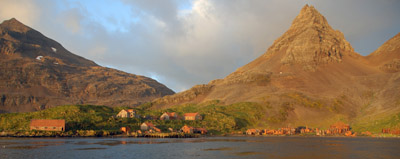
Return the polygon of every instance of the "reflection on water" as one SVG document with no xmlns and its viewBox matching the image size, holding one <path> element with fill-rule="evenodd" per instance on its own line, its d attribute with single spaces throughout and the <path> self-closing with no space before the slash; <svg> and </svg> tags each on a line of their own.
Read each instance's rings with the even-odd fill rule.
<svg viewBox="0 0 400 159">
<path fill-rule="evenodd" d="M 249 151 L 245 152 L 238 152 L 233 154 L 240 156 L 245 156 L 252 155 L 261 154 L 261 152 L 256 152 Z"/>
<path fill-rule="evenodd" d="M 231 150 L 234 148 L 228 147 L 223 147 L 219 148 L 214 148 L 202 149 L 205 151 L 222 151 Z"/>
<path fill-rule="evenodd" d="M 78 148 L 73 150 L 98 150 L 105 149 L 107 148 L 102 148 L 97 147 L 93 148 Z"/>
<path fill-rule="evenodd" d="M 68 158 L 303 158 L 307 159 L 312 158 L 397 158 L 400 154 L 400 139 L 353 138 L 289 137 L 210 137 L 206 138 L 176 139 L 118 138 L 0 138 L 0 158 L 55 158 L 59 159 Z"/>
</svg>

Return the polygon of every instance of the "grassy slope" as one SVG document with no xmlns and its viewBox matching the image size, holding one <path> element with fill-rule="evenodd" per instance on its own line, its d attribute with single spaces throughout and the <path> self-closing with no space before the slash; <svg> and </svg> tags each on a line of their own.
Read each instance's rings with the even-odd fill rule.
<svg viewBox="0 0 400 159">
<path fill-rule="evenodd" d="M 123 108 L 112 108 L 104 106 L 78 105 L 73 106 L 61 106 L 53 108 L 35 112 L 25 113 L 18 113 L 0 114 L 0 131 L 9 130 L 29 130 L 29 124 L 31 119 L 66 119 L 66 124 L 67 130 L 100 130 L 98 129 L 109 130 L 117 129 L 124 124 L 124 120 L 119 122 L 110 117 Z M 126 120 L 125 123 L 129 123 Z"/>
<path fill-rule="evenodd" d="M 325 109 L 332 112 L 332 106 L 326 107 L 324 104 L 299 96 L 288 95 L 295 100 L 290 103 L 283 103 L 275 109 L 269 102 L 263 104 L 247 102 L 231 104 L 232 105 L 219 105 L 217 100 L 202 104 L 192 104 L 180 105 L 165 109 L 150 110 L 151 105 L 145 104 L 136 108 L 140 115 L 149 115 L 158 117 L 164 112 L 177 112 L 181 117 L 185 113 L 194 112 L 198 112 L 203 116 L 203 120 L 197 121 L 189 121 L 177 120 L 163 121 L 155 119 L 150 121 L 165 132 L 168 128 L 179 129 L 185 125 L 207 128 L 212 134 L 227 133 L 237 131 L 244 131 L 249 128 L 277 128 L 293 121 L 289 121 L 288 117 L 293 110 L 300 107 L 293 107 L 293 105 L 299 105 L 308 109 L 317 109 L 315 110 Z M 136 130 L 140 129 L 140 124 L 147 120 L 143 119 L 127 119 L 113 118 L 112 116 L 117 114 L 123 107 L 112 108 L 104 106 L 77 105 L 71 106 L 61 106 L 36 112 L 26 113 L 20 113 L 0 114 L 0 131 L 8 131 L 29 130 L 29 123 L 31 119 L 65 119 L 66 123 L 67 131 L 88 130 L 118 130 L 121 126 L 126 126 Z M 370 131 L 376 133 L 380 132 L 382 128 L 400 128 L 400 114 L 396 114 L 379 118 L 364 119 L 358 118 L 351 121 L 346 119 L 338 118 L 327 123 L 324 123 L 325 127 L 319 128 L 325 128 L 338 120 L 349 122 L 355 132 Z M 295 127 L 301 125 L 291 125 Z"/>
</svg>

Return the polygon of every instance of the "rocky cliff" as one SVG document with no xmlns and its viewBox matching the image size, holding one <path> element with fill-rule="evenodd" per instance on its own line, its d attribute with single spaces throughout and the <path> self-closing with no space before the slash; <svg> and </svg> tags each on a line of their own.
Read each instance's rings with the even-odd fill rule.
<svg viewBox="0 0 400 159">
<path fill-rule="evenodd" d="M 127 73 L 113 69 L 102 67 L 91 61 L 72 53 L 65 49 L 62 45 L 14 19 L 10 19 L 3 22 L 0 26 L 0 82 L 0 112 L 22 112 L 39 110 L 60 105 L 73 104 L 91 104 L 113 106 L 134 106 L 154 99 L 162 96 L 174 94 L 174 92 L 165 86 L 150 78 Z"/>
</svg>

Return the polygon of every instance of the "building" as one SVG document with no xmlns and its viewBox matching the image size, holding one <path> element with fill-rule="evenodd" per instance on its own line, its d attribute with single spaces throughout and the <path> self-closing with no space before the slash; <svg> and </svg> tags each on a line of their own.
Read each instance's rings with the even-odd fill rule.
<svg viewBox="0 0 400 159">
<path fill-rule="evenodd" d="M 124 133 L 128 133 L 132 131 L 131 130 L 129 127 L 121 127 L 120 130 L 121 131 Z"/>
<path fill-rule="evenodd" d="M 161 132 L 161 130 L 154 126 L 152 123 L 148 122 L 143 122 L 145 123 L 142 123 L 140 127 L 142 131 L 157 132 Z"/>
<path fill-rule="evenodd" d="M 192 127 L 190 127 L 186 125 L 182 127 L 181 130 L 183 133 L 187 133 L 190 134 L 194 133 L 194 128 Z"/>
<path fill-rule="evenodd" d="M 41 119 L 32 119 L 30 123 L 30 130 L 35 130 L 52 131 L 65 131 L 65 120 L 59 120 Z"/>
<path fill-rule="evenodd" d="M 206 134 L 209 132 L 204 128 L 196 128 L 185 125 L 185 127 L 184 125 L 181 129 L 181 132 L 190 134 L 195 133 L 202 134 Z"/>
<path fill-rule="evenodd" d="M 202 116 L 198 113 L 185 113 L 184 116 L 184 120 L 202 120 Z"/>
<path fill-rule="evenodd" d="M 155 126 L 151 123 L 149 122 L 145 122 L 141 124 L 140 129 L 143 131 L 147 131 L 151 129 L 151 128 Z"/>
<path fill-rule="evenodd" d="M 170 112 L 166 112 L 164 113 L 160 116 L 160 120 L 172 120 L 177 119 L 177 113 L 173 112 L 169 113 Z"/>
<path fill-rule="evenodd" d="M 136 110 L 132 109 L 128 109 L 126 110 L 124 109 L 120 111 L 117 115 L 117 117 L 124 118 L 137 118 Z"/>
<path fill-rule="evenodd" d="M 194 131 L 194 133 L 205 134 L 209 133 L 208 132 L 207 129 L 203 128 L 195 128 Z"/>
<path fill-rule="evenodd" d="M 330 132 L 330 134 L 341 134 L 345 133 L 351 129 L 349 125 L 342 122 L 338 122 L 336 123 L 331 125 L 329 130 Z"/>
<path fill-rule="evenodd" d="M 256 129 L 248 129 L 246 132 L 247 135 L 259 135 L 260 134 L 260 130 Z"/>
</svg>

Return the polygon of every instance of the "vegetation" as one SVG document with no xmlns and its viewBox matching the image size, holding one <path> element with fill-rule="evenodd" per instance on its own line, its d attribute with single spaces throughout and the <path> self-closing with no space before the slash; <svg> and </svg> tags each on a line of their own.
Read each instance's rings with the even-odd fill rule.
<svg viewBox="0 0 400 159">
<path fill-rule="evenodd" d="M 29 124 L 32 119 L 65 119 L 68 130 L 85 130 L 96 129 L 101 128 L 106 130 L 111 129 L 115 126 L 115 123 L 109 122 L 109 118 L 113 115 L 114 111 L 113 109 L 105 106 L 78 105 L 77 105 L 73 106 L 61 106 L 41 111 L 26 113 L 18 113 L 0 114 L 0 131 L 9 130 L 29 130 Z"/>
<path fill-rule="evenodd" d="M 275 126 L 286 121 L 290 112 L 294 111 L 296 105 L 317 109 L 326 108 L 318 103 L 300 95 L 289 95 L 294 101 L 280 103 L 279 105 L 275 106 L 268 102 L 261 103 L 244 102 L 227 105 L 221 105 L 218 100 L 208 102 L 201 104 L 191 104 L 179 105 L 166 109 L 152 109 L 151 103 L 147 103 L 133 109 L 142 117 L 138 118 L 116 118 L 115 116 L 121 109 L 131 109 L 128 107 L 118 107 L 112 108 L 105 106 L 81 105 L 61 106 L 40 111 L 27 113 L 16 113 L 0 114 L 0 132 L 6 133 L 10 133 L 16 136 L 104 136 L 121 134 L 120 127 L 127 127 L 134 131 L 140 129 L 140 125 L 144 122 L 151 122 L 163 132 L 168 132 L 171 127 L 174 130 L 178 130 L 185 125 L 202 128 L 206 128 L 210 134 L 222 134 L 240 131 L 243 132 L 250 128 L 279 128 Z M 378 119 L 372 118 L 368 120 L 362 119 L 345 122 L 350 123 L 354 132 L 362 132 L 369 131 L 373 133 L 380 133 L 383 128 L 400 128 L 400 113 Z M 65 119 L 66 123 L 66 132 L 61 132 L 30 131 L 29 126 L 31 119 Z M 175 112 L 182 118 L 185 113 L 199 112 L 202 116 L 203 120 L 190 121 L 180 120 L 159 120 L 160 115 L 165 112 Z M 338 99 L 333 102 L 341 107 L 341 101 Z M 336 119 L 330 123 L 324 125 L 332 124 Z M 153 119 L 146 119 L 149 117 L 153 117 Z M 341 122 L 346 119 L 340 119 Z"/>
<path fill-rule="evenodd" d="M 18 113 L 0 114 L 0 131 L 7 131 L 22 132 L 29 131 L 29 126 L 31 119 L 66 119 L 66 129 L 69 133 L 73 133 L 80 136 L 99 136 L 113 134 L 121 127 L 128 127 L 134 130 L 139 130 L 141 124 L 145 121 L 151 122 L 164 131 L 168 131 L 168 127 L 177 130 L 186 125 L 207 128 L 212 134 L 227 133 L 236 130 L 244 130 L 248 127 L 255 125 L 263 116 L 263 107 L 255 103 L 239 103 L 225 106 L 217 105 L 218 102 L 212 102 L 208 105 L 197 105 L 191 104 L 176 106 L 172 108 L 160 110 L 148 110 L 145 105 L 135 108 L 141 116 L 151 116 L 158 117 L 164 112 L 177 112 L 181 117 L 185 113 L 199 112 L 203 116 L 203 120 L 194 121 L 176 120 L 160 120 L 156 119 L 148 120 L 141 118 L 115 118 L 114 116 L 121 110 L 128 107 L 120 107 L 112 108 L 104 106 L 81 105 L 61 106 L 40 111 L 27 113 Z M 21 133 L 19 134 L 28 136 L 39 132 L 31 132 L 31 134 Z M 54 133 L 50 133 L 44 136 L 56 135 Z"/>
<path fill-rule="evenodd" d="M 373 133 L 379 133 L 381 132 L 383 128 L 400 129 L 400 113 L 398 113 L 396 114 L 384 117 L 379 119 L 361 120 L 354 122 L 353 126 L 352 127 L 354 131 L 359 132 L 369 131 Z"/>
<path fill-rule="evenodd" d="M 248 128 L 257 124 L 263 116 L 264 108 L 260 104 L 247 102 L 233 104 L 231 105 L 218 105 L 218 101 L 214 101 L 206 104 L 198 105 L 193 104 L 179 105 L 168 109 L 154 110 L 146 110 L 141 112 L 147 115 L 155 115 L 159 116 L 164 112 L 176 112 L 179 116 L 183 116 L 185 112 L 186 113 L 190 113 L 197 112 L 201 114 L 204 120 L 193 121 L 175 120 L 162 121 L 164 120 L 152 120 L 150 121 L 157 125 L 160 125 L 159 129 L 167 129 L 169 128 L 178 129 L 185 125 L 196 127 L 200 127 L 207 128 L 209 132 L 214 134 L 225 133 L 231 132 L 237 130 L 244 130 Z"/>
</svg>

